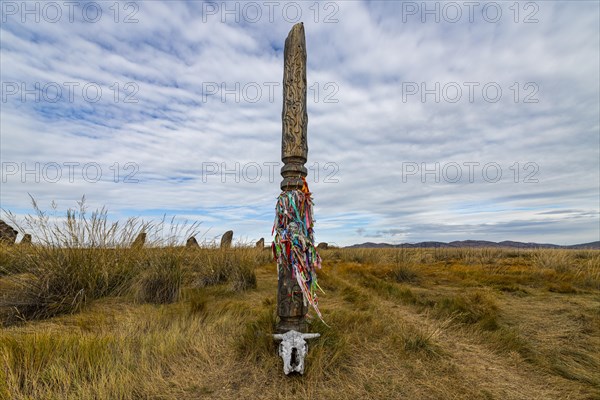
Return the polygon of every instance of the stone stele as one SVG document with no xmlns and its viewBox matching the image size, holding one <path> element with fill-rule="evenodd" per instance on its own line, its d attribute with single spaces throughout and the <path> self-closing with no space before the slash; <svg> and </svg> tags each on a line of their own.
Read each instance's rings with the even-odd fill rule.
<svg viewBox="0 0 600 400">
<path fill-rule="evenodd" d="M 233 236 L 233 232 L 234 231 L 230 230 L 226 232 L 222 236 L 220 244 L 220 248 L 225 249 L 230 248 L 232 243 Z"/>
<path fill-rule="evenodd" d="M 2 220 L 0 220 L 0 242 L 2 243 L 11 245 L 15 243 L 18 233 L 18 231 L 13 228 Z"/>
</svg>

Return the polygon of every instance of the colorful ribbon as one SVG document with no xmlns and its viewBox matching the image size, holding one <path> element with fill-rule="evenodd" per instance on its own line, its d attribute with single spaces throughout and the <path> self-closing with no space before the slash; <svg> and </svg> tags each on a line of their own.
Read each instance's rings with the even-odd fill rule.
<svg viewBox="0 0 600 400">
<path fill-rule="evenodd" d="M 303 177 L 303 186 L 301 190 L 293 190 L 282 192 L 277 199 L 276 212 L 272 233 L 275 232 L 272 248 L 274 257 L 278 264 L 278 268 L 283 265 L 292 266 L 292 276 L 296 279 L 303 295 L 304 304 L 310 304 L 320 318 L 324 322 L 318 307 L 317 289 L 323 291 L 318 284 L 316 270 L 321 268 L 321 259 L 314 245 L 313 230 L 314 225 L 313 212 L 313 201 L 306 181 Z"/>
</svg>

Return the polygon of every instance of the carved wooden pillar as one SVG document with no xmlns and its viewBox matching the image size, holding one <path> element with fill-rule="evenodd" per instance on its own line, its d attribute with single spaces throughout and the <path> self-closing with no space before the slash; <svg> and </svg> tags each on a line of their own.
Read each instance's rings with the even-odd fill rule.
<svg viewBox="0 0 600 400">
<path fill-rule="evenodd" d="M 284 164 L 281 171 L 283 178 L 281 185 L 281 190 L 302 190 L 303 183 L 301 178 L 307 176 L 307 170 L 304 166 L 307 160 L 308 151 L 307 140 L 307 130 L 308 118 L 306 104 L 307 83 L 306 78 L 306 46 L 304 28 L 302 23 L 298 23 L 291 30 L 285 42 L 284 55 L 283 96 L 282 127 L 282 160 Z"/>
<path fill-rule="evenodd" d="M 307 126 L 308 120 L 306 104 L 307 85 L 306 80 L 306 44 L 303 23 L 298 23 L 291 29 L 285 42 L 284 55 L 282 130 L 282 160 L 284 164 L 281 170 L 282 180 L 280 187 L 284 192 L 303 189 L 303 179 L 307 174 L 307 170 L 304 165 L 307 160 L 308 151 L 307 140 Z M 292 330 L 305 333 L 307 329 L 305 317 L 308 311 L 308 305 L 304 299 L 302 291 L 296 279 L 293 275 L 293 270 L 287 257 L 280 257 L 278 263 L 278 284 L 277 309 L 279 320 L 277 327 L 278 332 L 282 333 Z"/>
</svg>

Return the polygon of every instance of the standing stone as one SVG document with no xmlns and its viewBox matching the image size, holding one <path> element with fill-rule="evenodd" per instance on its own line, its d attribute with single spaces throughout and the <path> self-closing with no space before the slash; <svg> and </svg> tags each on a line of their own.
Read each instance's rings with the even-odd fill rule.
<svg viewBox="0 0 600 400">
<path fill-rule="evenodd" d="M 225 232 L 222 237 L 221 239 L 220 248 L 222 249 L 226 249 L 231 247 L 233 236 L 233 232 L 232 230 L 228 230 L 230 231 Z"/>
<path fill-rule="evenodd" d="M 22 245 L 31 245 L 32 243 L 32 238 L 31 234 L 25 234 L 23 238 L 20 243 Z"/>
<path fill-rule="evenodd" d="M 257 249 L 261 249 L 261 251 L 264 247 L 264 238 L 261 238 L 258 242 L 257 240 L 256 247 Z"/>
<path fill-rule="evenodd" d="M 138 234 L 138 235 L 134 241 L 131 246 L 131 248 L 138 249 L 143 248 L 144 245 L 146 240 L 146 233 L 142 232 Z"/>
<path fill-rule="evenodd" d="M 18 231 L 13 228 L 2 220 L 0 220 L 0 243 L 5 244 L 12 245 L 15 243 L 18 233 Z"/>
<path fill-rule="evenodd" d="M 327 250 L 328 248 L 328 243 L 324 242 L 322 242 L 318 244 L 317 249 L 322 250 Z"/>
<path fill-rule="evenodd" d="M 189 237 L 186 242 L 186 247 L 191 248 L 195 248 L 199 247 L 199 245 L 195 237 L 193 236 Z"/>
</svg>

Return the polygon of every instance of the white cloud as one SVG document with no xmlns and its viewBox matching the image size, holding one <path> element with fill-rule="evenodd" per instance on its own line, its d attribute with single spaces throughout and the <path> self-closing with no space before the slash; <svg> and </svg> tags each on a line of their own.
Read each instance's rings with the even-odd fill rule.
<svg viewBox="0 0 600 400">
<path fill-rule="evenodd" d="M 502 18 L 496 23 L 487 22 L 478 9 L 471 24 L 465 13 L 458 23 L 419 20 L 422 14 L 407 15 L 407 2 L 323 2 L 317 20 L 312 3 L 301 3 L 307 37 L 309 98 L 309 183 L 316 199 L 317 240 L 348 244 L 370 240 L 389 242 L 468 239 L 551 241 L 565 244 L 598 240 L 599 202 L 599 5 L 592 2 L 537 2 L 536 24 L 521 23 L 532 10 L 521 8 L 517 24 L 509 3 L 502 3 Z M 88 23 L 76 12 L 76 22 L 21 22 L 21 14 L 7 15 L 4 1 L 0 60 L 3 97 L 0 126 L 3 179 L 0 199 L 2 208 L 24 212 L 29 208 L 28 192 L 45 205 L 56 199 L 65 210 L 85 193 L 92 206 L 106 205 L 116 216 L 157 216 L 164 212 L 198 219 L 215 234 L 232 228 L 241 239 L 269 238 L 275 199 L 278 193 L 278 166 L 270 182 L 266 163 L 280 160 L 283 42 L 292 24 L 280 14 L 286 3 L 279 4 L 270 23 L 267 6 L 261 5 L 263 16 L 254 24 L 244 2 L 218 3 L 218 12 L 200 2 L 137 2 L 136 23 L 124 24 L 123 18 L 136 10 L 121 5 L 118 24 L 108 3 L 100 3 L 104 13 L 99 23 Z M 454 104 L 448 101 L 453 92 L 441 92 L 439 104 L 432 95 L 406 95 L 407 83 L 430 89 L 450 83 L 462 89 L 462 98 Z M 422 162 L 429 168 L 460 165 L 463 175 L 459 183 L 435 182 L 434 174 L 422 176 Z M 37 103 L 32 93 L 22 98 L 20 84 L 31 90 L 35 84 L 57 83 L 63 90 L 61 101 L 48 102 L 55 93 L 50 86 Z M 202 174 L 216 164 L 233 170 L 237 162 L 248 173 L 239 179 Z M 503 89 L 498 103 L 487 102 L 480 89 L 488 82 Z M 86 163 L 100 166 L 103 180 L 93 183 L 81 176 Z M 239 95 L 202 93 L 213 84 L 248 90 Z M 491 162 L 501 168 L 502 180 L 488 183 L 481 174 Z M 97 103 L 86 101 L 83 85 L 97 83 L 103 95 Z M 62 166 L 62 177 L 55 183 L 48 182 L 53 163 Z M 22 163 L 31 170 L 39 162 L 41 181 L 35 182 L 35 172 L 22 177 Z M 67 82 L 77 82 L 73 102 L 67 100 Z M 473 183 L 468 180 L 468 162 L 478 162 Z M 261 166 L 263 177 L 253 184 L 253 162 Z M 77 162 L 72 183 L 64 163 Z M 469 102 L 468 82 L 476 82 L 473 102 Z M 420 168 L 414 175 L 406 176 L 407 162 Z M 123 178 L 134 171 L 138 183 L 124 183 Z M 224 8 L 240 10 L 238 23 L 234 14 L 224 14 Z M 256 87 L 262 90 L 262 98 L 252 103 Z M 522 182 L 533 171 L 538 183 Z M 338 23 L 322 22 L 332 12 Z M 524 103 L 527 94 L 538 103 Z M 128 95 L 138 102 L 124 102 Z"/>
</svg>

